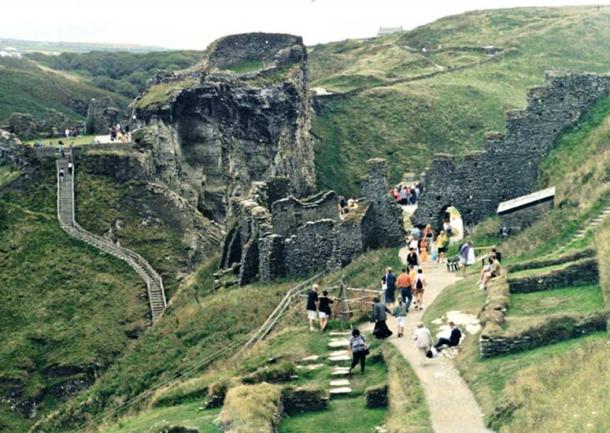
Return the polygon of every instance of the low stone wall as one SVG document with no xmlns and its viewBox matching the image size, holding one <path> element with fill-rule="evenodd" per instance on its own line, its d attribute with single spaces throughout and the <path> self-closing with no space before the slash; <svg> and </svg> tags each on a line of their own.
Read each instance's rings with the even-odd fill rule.
<svg viewBox="0 0 610 433">
<path fill-rule="evenodd" d="M 504 271 L 501 276 L 491 279 L 487 289 L 488 293 L 487 298 L 482 310 L 479 315 L 480 322 L 483 329 L 483 333 L 488 332 L 492 332 L 501 328 L 505 320 L 505 314 L 508 308 L 510 296 L 510 291 L 508 286 L 506 273 Z"/>
<path fill-rule="evenodd" d="M 370 387 L 366 389 L 364 394 L 367 408 L 384 408 L 388 406 L 389 399 L 388 394 L 388 384 L 384 384 L 378 386 Z"/>
<path fill-rule="evenodd" d="M 607 330 L 607 322 L 610 317 L 610 311 L 606 311 L 584 315 L 568 314 L 555 316 L 543 323 L 534 326 L 519 333 L 512 334 L 507 333 L 483 331 L 479 339 L 480 353 L 481 357 L 486 358 L 527 350 L 588 334 L 594 332 Z"/>
<path fill-rule="evenodd" d="M 589 284 L 597 284 L 599 280 L 599 271 L 597 261 L 592 258 L 579 260 L 561 269 L 549 271 L 543 274 L 534 275 L 520 278 L 509 278 L 508 282 L 511 293 L 526 293 L 553 289 L 555 288 Z"/>
<path fill-rule="evenodd" d="M 595 250 L 589 249 L 585 249 L 555 258 L 535 260 L 526 262 L 517 263 L 512 265 L 508 265 L 507 268 L 510 272 L 516 272 L 524 270 L 542 268 L 571 262 L 583 259 L 595 257 L 596 253 Z"/>
<path fill-rule="evenodd" d="M 309 412 L 326 410 L 328 407 L 329 396 L 327 391 L 321 388 L 310 386 L 305 387 L 287 387 L 283 389 L 281 399 L 284 412 L 287 415 L 294 415 Z"/>
</svg>

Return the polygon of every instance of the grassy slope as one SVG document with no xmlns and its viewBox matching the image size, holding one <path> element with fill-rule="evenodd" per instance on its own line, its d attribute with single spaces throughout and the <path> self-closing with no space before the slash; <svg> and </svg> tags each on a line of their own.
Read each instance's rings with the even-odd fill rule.
<svg viewBox="0 0 610 433">
<path fill-rule="evenodd" d="M 75 81 L 64 77 L 59 73 L 44 71 L 27 59 L 17 61 L 12 58 L 10 63 L 0 60 L 0 119 L 8 118 L 11 113 L 15 112 L 30 113 L 36 118 L 44 116 L 46 108 L 52 108 L 64 113 L 74 119 L 82 119 L 86 114 L 87 107 L 91 98 L 99 98 L 103 96 L 110 96 L 119 107 L 125 108 L 128 102 L 125 97 L 97 88 L 86 80 Z"/>
<path fill-rule="evenodd" d="M 339 77 L 343 83 L 341 90 L 360 87 L 362 79 L 358 78 L 351 87 L 344 84 L 360 70 L 364 76 L 373 76 L 376 82 L 392 80 L 406 75 L 429 72 L 429 63 L 422 61 L 409 65 L 407 59 L 415 54 L 405 51 L 404 45 L 417 48 L 425 44 L 453 47 L 492 45 L 513 51 L 493 61 L 471 68 L 437 75 L 430 79 L 401 83 L 384 87 L 371 87 L 355 95 L 325 103 L 314 119 L 313 130 L 318 139 L 316 150 L 316 163 L 319 185 L 355 194 L 356 180 L 364 171 L 364 159 L 375 156 L 383 156 L 391 160 L 390 172 L 394 181 L 405 171 L 421 172 L 436 151 L 457 152 L 481 148 L 485 130 L 503 130 L 505 110 L 524 107 L 526 87 L 543 83 L 544 69 L 556 67 L 603 73 L 607 72 L 610 55 L 610 27 L 606 25 L 610 17 L 610 7 L 549 9 L 534 8 L 475 12 L 443 19 L 398 36 L 320 45 L 311 49 L 310 60 L 314 87 Z M 457 54 L 449 56 L 444 62 L 433 53 L 428 56 L 447 67 L 459 63 Z"/>
<path fill-rule="evenodd" d="M 512 355 L 483 360 L 479 359 L 476 339 L 467 339 L 456 364 L 471 387 L 493 427 L 502 432 L 530 431 L 536 433 L 558 430 L 565 431 L 608 431 L 610 423 L 601 413 L 608 414 L 604 399 L 598 396 L 605 391 L 606 385 L 599 372 L 607 371 L 608 348 L 607 333 L 596 333 L 580 339 L 571 340 Z M 610 164 L 609 142 L 610 120 L 610 98 L 599 102 L 577 127 L 562 136 L 542 166 L 542 183 L 557 185 L 557 203 L 563 203 L 531 228 L 501 244 L 507 262 L 524 261 L 555 251 L 560 244 L 570 238 L 580 224 L 608 203 L 610 184 L 607 168 Z M 568 288 L 524 295 L 512 295 L 508 316 L 524 312 L 523 322 L 542 321 L 540 314 L 568 310 L 598 310 L 608 304 L 610 288 L 607 270 L 610 266 L 609 252 L 610 222 L 597 229 L 594 237 L 586 237 L 579 246 L 591 245 L 598 250 L 601 274 L 600 286 Z M 452 308 L 477 314 L 485 299 L 476 286 L 477 275 L 473 275 L 444 291 L 426 313 L 425 319 L 428 323 Z M 482 244 L 500 240 L 489 235 L 497 229 L 497 221 L 488 221 L 481 225 L 474 238 Z"/>
<path fill-rule="evenodd" d="M 43 412 L 55 406 L 59 401 L 49 393 L 49 387 L 71 380 L 87 379 L 95 370 L 102 371 L 128 346 L 130 339 L 127 334 L 134 336 L 144 330 L 147 305 L 141 298 L 145 288 L 138 276 L 124 263 L 97 251 L 69 237 L 59 228 L 56 218 L 53 167 L 48 165 L 28 179 L 19 180 L 11 186 L 2 186 L 0 206 L 0 289 L 2 300 L 0 304 L 0 383 L 9 379 L 17 380 L 22 384 L 23 400 L 44 398 Z M 16 413 L 5 412 L 3 406 L 0 410 L 0 426 L 3 422 L 9 425 L 25 423 Z M 59 375 L 50 372 L 62 367 L 74 367 L 73 371 Z M 0 388 L 4 394 L 7 381 Z M 24 431 L 18 428 L 11 431 Z"/>
</svg>

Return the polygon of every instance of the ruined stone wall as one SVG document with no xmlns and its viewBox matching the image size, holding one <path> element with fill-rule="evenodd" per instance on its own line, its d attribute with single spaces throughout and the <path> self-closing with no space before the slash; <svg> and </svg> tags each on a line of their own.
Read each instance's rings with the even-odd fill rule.
<svg viewBox="0 0 610 433">
<path fill-rule="evenodd" d="M 530 193 L 535 189 L 540 162 L 548 153 L 556 139 L 569 127 L 573 125 L 599 98 L 608 95 L 610 88 L 610 75 L 579 74 L 575 73 L 546 73 L 546 86 L 529 89 L 527 97 L 528 105 L 525 110 L 507 113 L 506 134 L 490 134 L 486 140 L 484 152 L 477 152 L 460 157 L 448 155 L 436 155 L 423 180 L 423 193 L 413 219 L 415 224 L 425 224 L 429 222 L 440 224 L 443 210 L 448 206 L 455 206 L 461 213 L 466 224 L 477 223 L 487 216 L 494 214 L 500 202 Z"/>
<path fill-rule="evenodd" d="M 328 219 L 323 219 L 316 221 L 308 222 L 297 229 L 295 234 L 286 239 L 284 249 L 286 270 L 289 275 L 306 276 L 316 271 L 335 269 L 340 266 L 335 260 L 334 254 L 337 236 L 335 221 Z"/>
<path fill-rule="evenodd" d="M 274 202 L 271 207 L 273 233 L 279 234 L 285 237 L 293 234 L 293 230 L 308 221 L 313 221 L 321 219 L 329 219 L 338 220 L 337 197 L 334 191 L 328 191 L 314 201 L 309 201 L 305 202 L 290 196 Z"/>
<path fill-rule="evenodd" d="M 546 213 L 553 208 L 553 200 L 546 200 L 536 204 L 527 206 L 505 213 L 501 215 L 502 225 L 510 228 L 514 231 L 522 230 L 532 225 L 536 221 L 546 214 Z"/>
<path fill-rule="evenodd" d="M 530 276 L 523 277 L 509 278 L 508 282 L 511 293 L 526 293 L 538 291 L 550 290 L 562 287 L 572 287 L 580 285 L 595 284 L 599 283 L 599 268 L 596 258 L 587 258 L 575 262 L 562 268 Z"/>
</svg>

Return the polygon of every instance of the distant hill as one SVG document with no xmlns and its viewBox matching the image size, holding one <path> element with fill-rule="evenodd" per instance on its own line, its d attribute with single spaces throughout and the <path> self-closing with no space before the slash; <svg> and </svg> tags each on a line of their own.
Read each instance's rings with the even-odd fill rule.
<svg viewBox="0 0 610 433">
<path fill-rule="evenodd" d="M 407 32 L 369 39 L 344 41 L 313 46 L 310 50 L 311 85 L 338 94 L 316 98 L 316 115 L 312 129 L 317 138 L 316 163 L 319 186 L 332 188 L 342 192 L 357 194 L 357 178 L 364 173 L 364 160 L 374 156 L 384 156 L 389 160 L 392 180 L 399 181 L 404 171 L 421 173 L 436 152 L 458 153 L 482 148 L 484 135 L 487 130 L 504 130 L 504 111 L 524 107 L 527 87 L 543 83 L 545 69 L 562 68 L 601 73 L 610 72 L 610 7 L 527 8 L 478 11 L 447 17 Z"/>
<path fill-rule="evenodd" d="M 94 51 L 122 51 L 140 53 L 169 50 L 162 47 L 120 43 L 121 44 L 105 43 L 71 42 L 60 42 L 36 41 L 6 38 L 0 37 L 0 49 L 8 47 L 13 47 L 23 53 L 28 52 L 41 52 L 58 54 L 63 52 L 84 53 Z"/>
</svg>

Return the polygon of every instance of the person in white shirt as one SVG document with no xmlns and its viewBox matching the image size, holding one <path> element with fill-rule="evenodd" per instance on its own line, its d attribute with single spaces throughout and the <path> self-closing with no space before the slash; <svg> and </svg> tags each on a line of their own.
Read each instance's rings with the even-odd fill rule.
<svg viewBox="0 0 610 433">
<path fill-rule="evenodd" d="M 426 354 L 433 344 L 432 336 L 428 328 L 425 327 L 423 322 L 419 321 L 415 330 L 413 338 L 415 341 L 416 346 L 422 355 L 422 365 L 425 365 L 427 359 Z"/>
</svg>

